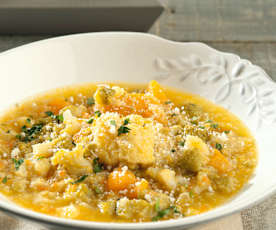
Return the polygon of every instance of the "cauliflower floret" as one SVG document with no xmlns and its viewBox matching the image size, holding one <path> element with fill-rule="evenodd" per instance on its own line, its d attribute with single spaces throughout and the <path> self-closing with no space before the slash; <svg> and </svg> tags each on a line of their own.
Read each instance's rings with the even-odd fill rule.
<svg viewBox="0 0 276 230">
<path fill-rule="evenodd" d="M 151 122 L 138 115 L 132 115 L 124 118 L 120 118 L 119 114 L 115 113 L 105 113 L 93 123 L 93 132 L 94 138 L 93 143 L 95 146 L 95 152 L 103 163 L 114 166 L 121 162 L 125 162 L 129 167 L 134 166 L 138 164 L 144 165 L 148 165 L 154 162 L 154 157 L 153 153 L 154 149 L 154 138 L 153 133 L 152 126 Z M 128 132 L 123 133 L 119 133 L 119 128 L 123 126 L 128 127 Z M 128 124 L 123 125 L 126 120 Z M 115 131 L 113 128 L 115 125 Z"/>
<path fill-rule="evenodd" d="M 84 150 L 83 146 L 79 145 L 77 145 L 72 151 L 63 149 L 56 152 L 54 156 L 51 159 L 52 164 L 55 165 L 60 164 L 64 166 L 68 171 L 69 173 L 74 174 L 81 175 L 89 173 L 93 172 L 92 171 L 92 167 L 90 162 L 84 158 Z"/>
<path fill-rule="evenodd" d="M 209 152 L 208 147 L 199 137 L 193 136 L 188 135 L 185 144 L 184 149 L 178 160 L 178 161 L 181 165 L 183 167 L 188 171 L 197 172 L 208 162 L 208 158 Z"/>
</svg>

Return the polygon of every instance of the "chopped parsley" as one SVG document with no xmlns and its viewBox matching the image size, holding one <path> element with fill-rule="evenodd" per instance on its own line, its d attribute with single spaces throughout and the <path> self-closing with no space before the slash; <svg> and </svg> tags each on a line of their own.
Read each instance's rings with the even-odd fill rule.
<svg viewBox="0 0 276 230">
<path fill-rule="evenodd" d="M 56 119 L 58 124 L 63 123 L 64 119 L 63 115 L 59 115 L 55 116 L 55 118 Z"/>
<path fill-rule="evenodd" d="M 89 175 L 84 175 L 82 176 L 77 180 L 71 183 L 72 184 L 77 184 L 83 182 L 88 176 Z"/>
<path fill-rule="evenodd" d="M 6 175 L 2 180 L 2 183 L 6 184 L 8 179 Z"/>
<path fill-rule="evenodd" d="M 160 203 L 159 198 L 156 202 L 154 207 L 156 212 L 158 212 L 160 209 Z"/>
<path fill-rule="evenodd" d="M 161 219 L 172 211 L 174 212 L 172 213 L 180 213 L 175 206 L 171 206 L 168 208 L 161 210 L 160 209 L 160 204 L 158 199 L 157 202 L 155 204 L 155 210 L 157 213 L 157 215 L 151 219 L 153 220 L 151 221 L 157 221 Z"/>
<path fill-rule="evenodd" d="M 51 111 L 46 111 L 45 114 L 53 119 L 57 121 L 58 124 L 63 123 L 64 120 L 63 115 L 53 115 L 55 114 Z"/>
<path fill-rule="evenodd" d="M 110 120 L 110 124 L 114 126 L 116 126 L 116 124 L 115 120 Z"/>
<path fill-rule="evenodd" d="M 98 117 L 102 116 L 101 115 L 101 112 L 99 111 L 95 111 L 94 114 Z"/>
<path fill-rule="evenodd" d="M 207 120 L 206 123 L 212 123 L 214 121 L 210 120 Z"/>
<path fill-rule="evenodd" d="M 209 125 L 213 128 L 216 129 L 218 128 L 218 124 L 212 123 L 214 124 Z"/>
<path fill-rule="evenodd" d="M 123 125 L 128 125 L 129 123 L 129 118 L 127 118 L 126 120 L 125 118 Z"/>
<path fill-rule="evenodd" d="M 190 191 L 189 194 L 189 195 L 192 199 L 194 195 L 192 191 Z"/>
<path fill-rule="evenodd" d="M 88 124 L 92 124 L 94 120 L 95 119 L 91 118 L 87 121 Z"/>
<path fill-rule="evenodd" d="M 101 194 L 102 192 L 100 188 L 96 187 L 95 188 L 94 190 L 96 194 Z"/>
<path fill-rule="evenodd" d="M 42 130 L 43 125 L 41 122 L 40 124 L 36 124 L 31 127 L 32 128 L 27 128 L 25 124 L 23 127 L 22 125 L 21 130 L 24 134 L 24 136 L 23 136 L 19 134 L 16 135 L 16 138 L 23 142 L 29 142 L 35 139 L 35 136 L 41 132 Z"/>
<path fill-rule="evenodd" d="M 36 159 L 39 160 L 46 158 L 43 156 L 40 156 Z"/>
<path fill-rule="evenodd" d="M 94 173 L 97 173 L 102 171 L 103 169 L 103 163 L 102 165 L 99 161 L 99 158 L 95 158 L 93 161 L 93 169 Z"/>
<path fill-rule="evenodd" d="M 46 111 L 45 114 L 50 117 L 54 116 L 54 113 L 51 111 Z"/>
<path fill-rule="evenodd" d="M 229 134 L 230 132 L 230 130 L 225 130 L 224 132 L 225 134 Z"/>
<path fill-rule="evenodd" d="M 219 150 L 220 152 L 222 149 L 222 145 L 220 143 L 216 143 L 215 146 L 215 148 Z"/>
<path fill-rule="evenodd" d="M 14 158 L 12 158 L 13 163 L 14 161 L 15 169 L 18 170 L 20 166 L 24 163 L 24 159 L 22 158 L 18 160 L 17 160 Z"/>
<path fill-rule="evenodd" d="M 93 97 L 89 97 L 88 99 L 87 97 L 87 105 L 90 106 L 91 106 L 95 104 L 95 101 Z"/>
<path fill-rule="evenodd" d="M 185 141 L 181 141 L 180 143 L 179 141 L 179 145 L 183 147 L 184 147 L 185 143 Z"/>
<path fill-rule="evenodd" d="M 76 144 L 73 140 L 72 142 L 72 145 L 75 146 L 76 146 Z"/>
<path fill-rule="evenodd" d="M 8 130 L 5 132 L 9 134 L 10 132 L 10 130 Z"/>
<path fill-rule="evenodd" d="M 118 136 L 120 136 L 122 134 L 128 133 L 131 129 L 126 126 L 127 125 L 129 124 L 129 119 L 127 119 L 129 118 L 125 119 L 123 125 L 119 127 L 118 132 Z"/>
<path fill-rule="evenodd" d="M 31 124 L 29 123 L 31 123 L 31 119 L 29 118 L 26 119 L 27 123 Z"/>
<path fill-rule="evenodd" d="M 165 104 L 167 105 L 173 103 L 170 101 L 166 101 Z"/>
<path fill-rule="evenodd" d="M 197 128 L 204 129 L 206 128 L 204 126 L 200 126 Z"/>
</svg>

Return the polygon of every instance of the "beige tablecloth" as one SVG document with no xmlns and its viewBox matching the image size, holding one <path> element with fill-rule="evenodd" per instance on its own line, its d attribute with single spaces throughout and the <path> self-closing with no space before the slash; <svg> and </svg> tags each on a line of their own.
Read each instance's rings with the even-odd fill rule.
<svg viewBox="0 0 276 230">
<path fill-rule="evenodd" d="M 274 196 L 268 199 L 259 205 L 244 211 L 241 214 L 243 225 L 243 230 L 276 230 L 276 194 Z M 35 226 L 30 223 L 10 217 L 0 212 L 0 230 L 45 230 L 45 228 Z M 227 226 L 219 229 L 228 230 Z M 216 228 L 211 230 L 217 230 Z"/>
</svg>

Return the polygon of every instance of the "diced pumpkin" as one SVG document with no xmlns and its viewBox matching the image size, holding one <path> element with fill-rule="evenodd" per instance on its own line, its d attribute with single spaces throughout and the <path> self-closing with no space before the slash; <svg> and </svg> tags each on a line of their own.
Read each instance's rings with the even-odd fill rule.
<svg viewBox="0 0 276 230">
<path fill-rule="evenodd" d="M 118 192 L 122 190 L 128 189 L 132 185 L 135 183 L 136 179 L 135 175 L 130 171 L 128 170 L 119 169 L 115 169 L 112 173 L 110 173 L 108 177 L 107 184 L 108 189 L 114 192 Z"/>
</svg>

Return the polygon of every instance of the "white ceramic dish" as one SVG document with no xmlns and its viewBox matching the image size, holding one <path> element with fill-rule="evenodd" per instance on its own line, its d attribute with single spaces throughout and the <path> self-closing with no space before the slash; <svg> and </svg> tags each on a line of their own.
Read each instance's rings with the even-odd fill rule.
<svg viewBox="0 0 276 230">
<path fill-rule="evenodd" d="M 0 209 L 9 214 L 29 220 L 54 229 L 177 229 L 197 225 L 236 212 L 260 201 L 272 194 L 276 189 L 276 170 L 275 164 L 276 160 L 275 148 L 276 126 L 276 86 L 262 69 L 235 55 L 217 51 L 201 43 L 179 43 L 166 40 L 151 35 L 139 33 L 126 33 L 106 32 L 74 35 L 45 40 L 27 45 L 0 54 L 0 110 L 17 101 L 30 95 L 53 88 L 76 83 L 100 81 L 120 81 L 146 83 L 152 79 L 157 79 L 163 84 L 176 87 L 205 97 L 224 106 L 241 118 L 249 127 L 257 140 L 259 151 L 259 163 L 254 177 L 246 188 L 236 197 L 226 204 L 206 213 L 177 220 L 150 223 L 132 224 L 117 224 L 77 221 L 53 217 L 34 212 L 21 208 L 2 199 L 0 201 Z"/>
</svg>

